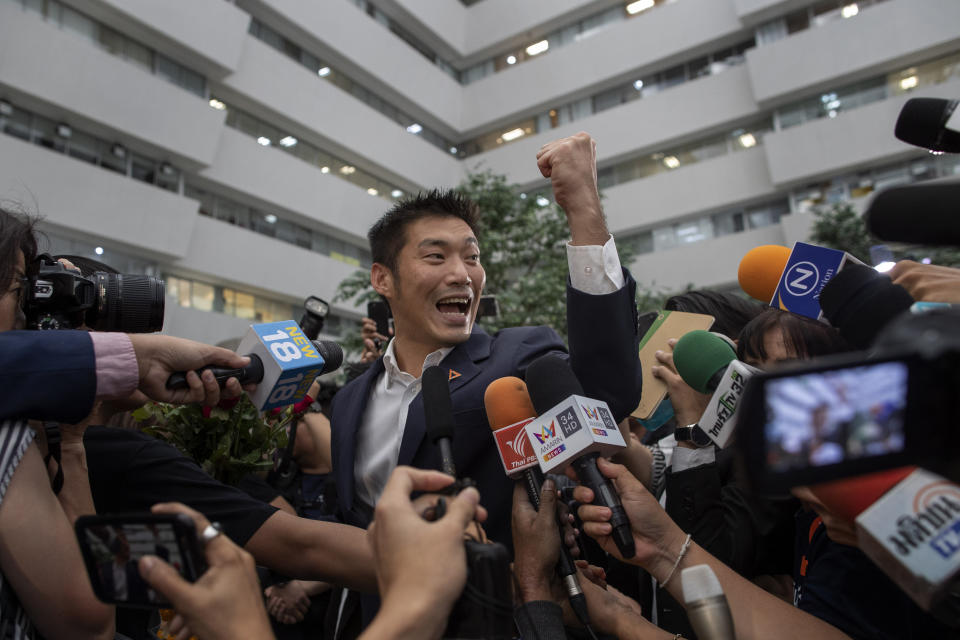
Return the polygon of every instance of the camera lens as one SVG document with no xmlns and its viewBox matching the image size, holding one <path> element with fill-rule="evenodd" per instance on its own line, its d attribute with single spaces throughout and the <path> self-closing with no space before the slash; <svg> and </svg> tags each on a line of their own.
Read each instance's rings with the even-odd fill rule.
<svg viewBox="0 0 960 640">
<path fill-rule="evenodd" d="M 160 331 L 163 325 L 165 306 L 165 288 L 162 280 L 150 276 L 115 274 L 103 272 L 96 272 L 90 276 L 96 287 L 96 302 L 86 315 L 86 323 L 91 329 L 99 331 L 117 331 L 129 333 L 147 333 Z"/>
</svg>

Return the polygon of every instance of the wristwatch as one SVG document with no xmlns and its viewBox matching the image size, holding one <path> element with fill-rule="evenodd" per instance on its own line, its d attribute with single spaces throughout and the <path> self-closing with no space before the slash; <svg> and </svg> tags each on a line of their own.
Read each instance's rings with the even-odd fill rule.
<svg viewBox="0 0 960 640">
<path fill-rule="evenodd" d="M 674 435 L 677 442 L 682 442 L 686 441 L 691 443 L 700 448 L 710 446 L 714 443 L 700 427 L 695 423 L 689 425 L 677 427 L 675 430 Z"/>
</svg>

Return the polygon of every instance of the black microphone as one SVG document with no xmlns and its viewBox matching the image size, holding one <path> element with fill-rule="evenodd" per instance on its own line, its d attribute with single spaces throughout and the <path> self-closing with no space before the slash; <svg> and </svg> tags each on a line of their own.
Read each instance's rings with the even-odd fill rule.
<svg viewBox="0 0 960 640">
<path fill-rule="evenodd" d="M 534 361 L 527 369 L 526 381 L 532 403 L 537 413 L 541 416 L 574 395 L 584 396 L 583 389 L 565 358 L 558 354 L 547 354 Z M 590 488 L 594 494 L 594 504 L 609 507 L 612 512 L 610 523 L 612 527 L 612 537 L 623 558 L 632 558 L 635 554 L 635 545 L 632 535 L 631 525 L 614 486 L 602 474 L 597 465 L 598 452 L 594 451 L 576 457 L 571 463 L 581 483 Z"/>
<path fill-rule="evenodd" d="M 864 217 L 868 231 L 881 240 L 926 245 L 960 245 L 960 181 L 952 180 L 941 182 L 897 186 L 883 190 L 876 195 L 865 212 Z"/>
<path fill-rule="evenodd" d="M 907 101 L 902 108 L 895 126 L 895 136 L 901 141 L 937 152 L 960 153 L 960 118 L 953 118 L 956 124 L 950 121 L 955 112 L 959 101 L 936 98 L 912 98 Z"/>
<path fill-rule="evenodd" d="M 452 401 L 449 390 L 449 376 L 446 370 L 436 366 L 431 366 L 424 370 L 422 376 L 422 395 L 424 407 L 425 429 L 431 440 L 438 446 L 441 456 L 441 471 L 456 478 L 456 469 L 452 453 L 453 419 Z"/>
</svg>

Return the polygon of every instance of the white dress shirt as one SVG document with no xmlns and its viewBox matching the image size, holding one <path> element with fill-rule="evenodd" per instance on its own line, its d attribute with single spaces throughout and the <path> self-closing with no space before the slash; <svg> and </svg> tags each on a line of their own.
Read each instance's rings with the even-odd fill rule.
<svg viewBox="0 0 960 640">
<path fill-rule="evenodd" d="M 354 469 L 356 497 L 369 507 L 375 506 L 397 462 L 410 403 L 420 391 L 421 381 L 397 367 L 393 340 L 391 340 L 383 358 L 385 370 L 380 374 L 373 387 L 358 430 Z M 603 246 L 567 246 L 568 267 L 572 286 L 585 293 L 599 295 L 612 293 L 624 286 L 625 281 L 612 235 Z M 433 352 L 426 357 L 422 369 L 439 364 L 454 347 L 448 347 Z"/>
</svg>

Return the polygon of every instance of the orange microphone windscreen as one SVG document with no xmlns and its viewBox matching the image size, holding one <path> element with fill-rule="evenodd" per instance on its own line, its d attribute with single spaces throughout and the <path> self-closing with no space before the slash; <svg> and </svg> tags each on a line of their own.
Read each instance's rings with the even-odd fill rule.
<svg viewBox="0 0 960 640">
<path fill-rule="evenodd" d="M 841 479 L 811 486 L 810 491 L 834 514 L 853 523 L 857 516 L 915 470 L 915 466 L 909 466 Z"/>
<path fill-rule="evenodd" d="M 517 377 L 510 376 L 500 378 L 490 383 L 487 388 L 484 395 L 484 404 L 488 421 L 494 431 L 537 416 L 532 404 L 525 382 Z"/>
<path fill-rule="evenodd" d="M 744 292 L 761 302 L 768 303 L 772 300 L 783 271 L 791 253 L 791 249 L 780 245 L 761 245 L 747 252 L 739 263 L 738 274 L 739 283 Z"/>
</svg>

